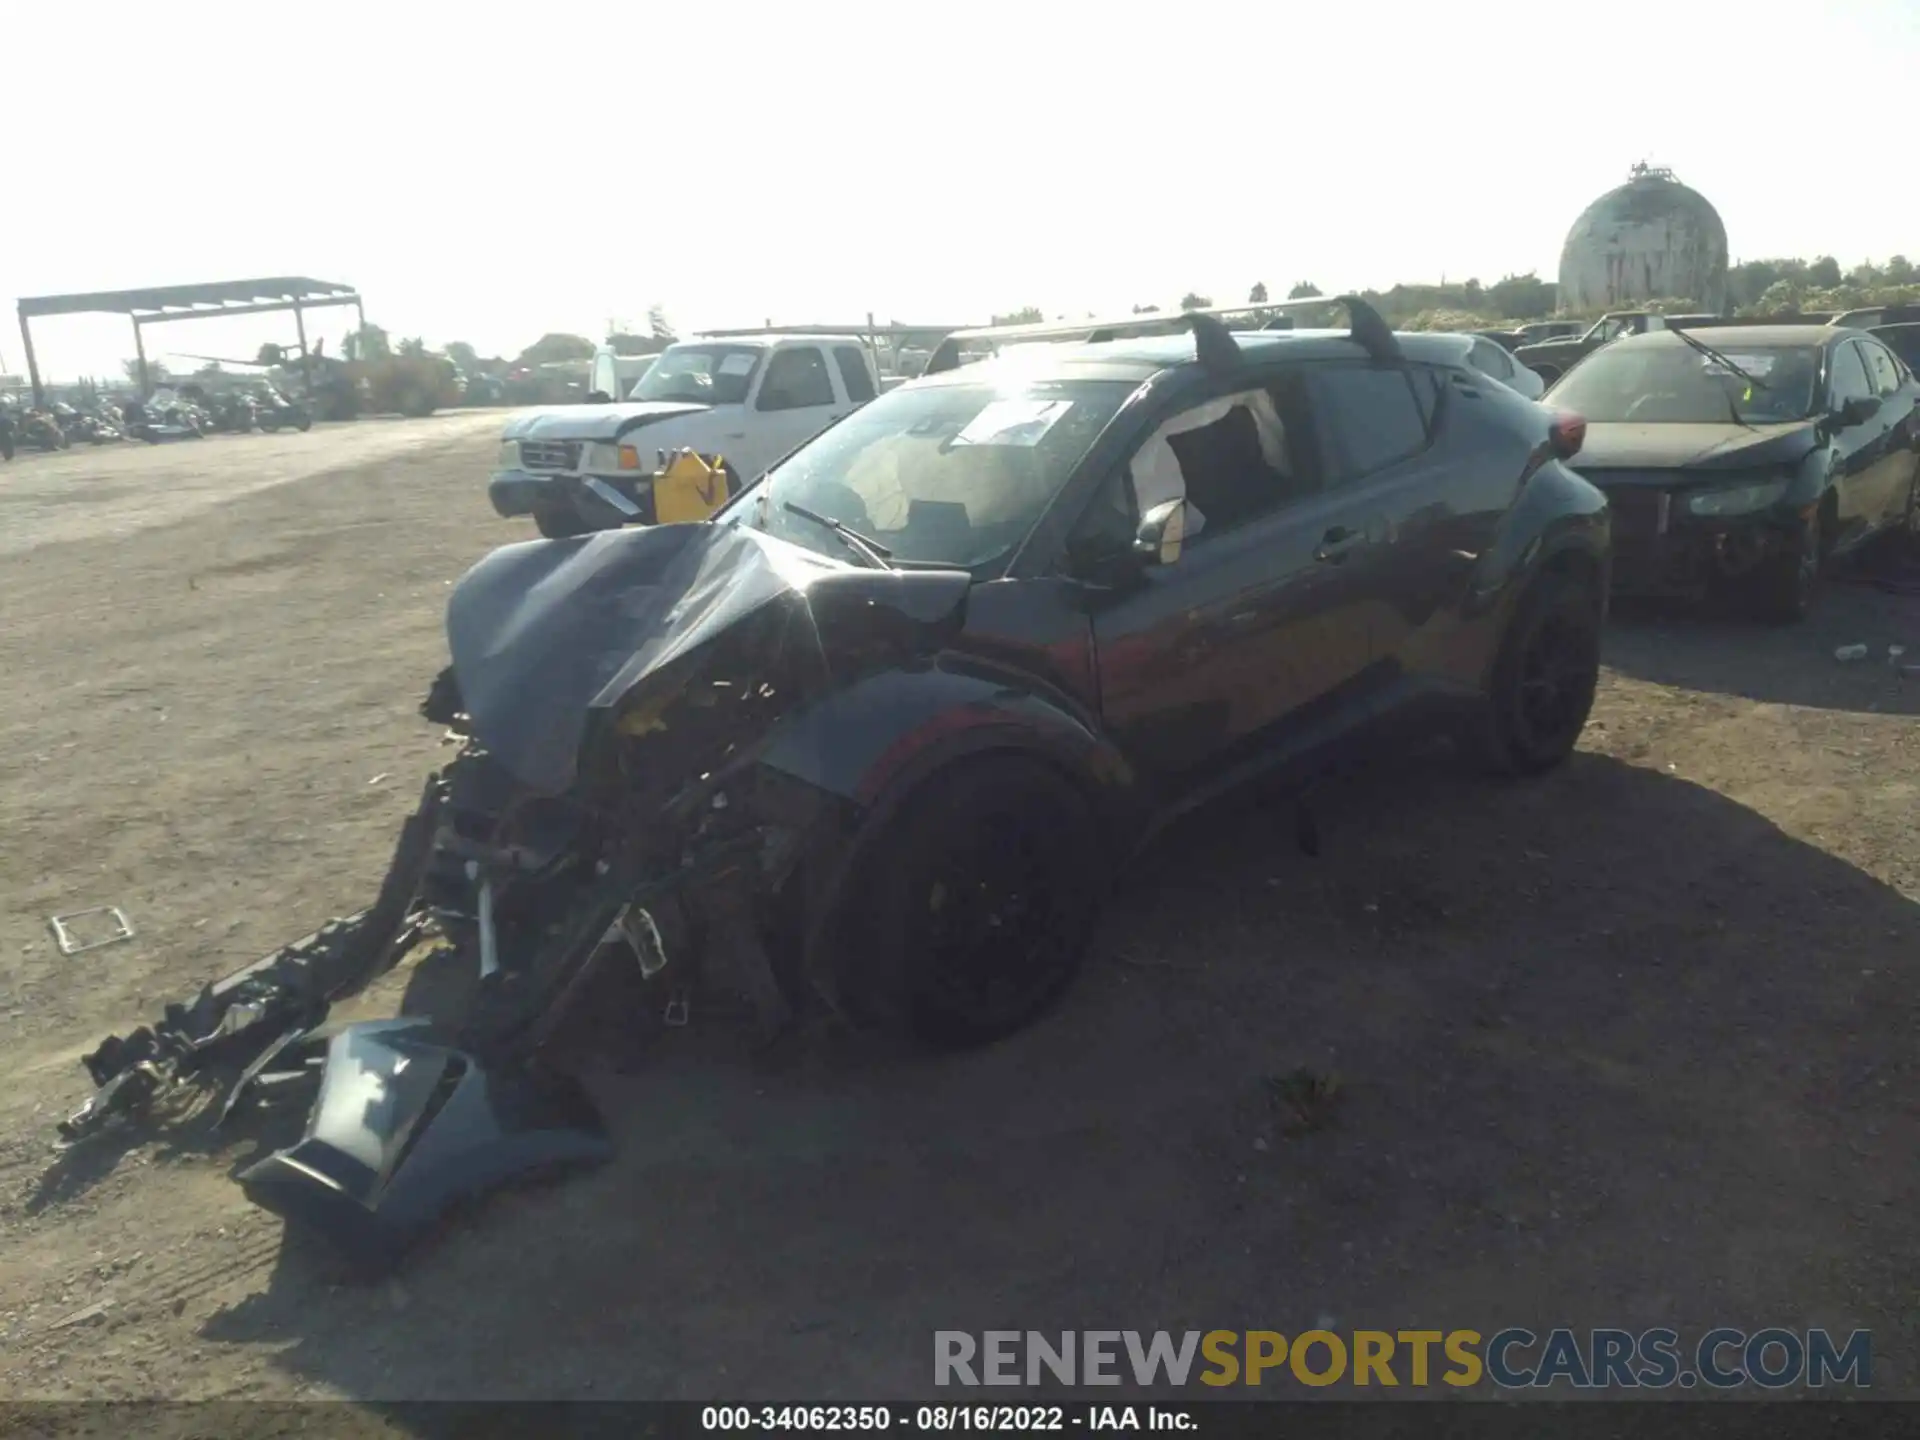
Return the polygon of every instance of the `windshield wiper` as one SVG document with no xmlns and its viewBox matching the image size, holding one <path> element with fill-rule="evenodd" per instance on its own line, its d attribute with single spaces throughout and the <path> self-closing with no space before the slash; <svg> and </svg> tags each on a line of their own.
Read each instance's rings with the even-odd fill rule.
<svg viewBox="0 0 1920 1440">
<path fill-rule="evenodd" d="M 1694 337 L 1682 327 L 1670 327 L 1675 335 L 1698 352 L 1707 357 L 1760 390 L 1770 389 L 1764 382 L 1753 376 L 1715 349 Z M 1721 390 L 1727 402 L 1731 417 L 1735 423 L 1747 428 L 1756 428 L 1740 414 L 1738 405 L 1730 393 Z"/>
<path fill-rule="evenodd" d="M 783 503 L 784 510 L 817 524 L 835 534 L 844 544 L 874 567 L 889 570 L 895 568 L 889 563 L 892 551 L 836 519 L 788 501 Z"/>
</svg>

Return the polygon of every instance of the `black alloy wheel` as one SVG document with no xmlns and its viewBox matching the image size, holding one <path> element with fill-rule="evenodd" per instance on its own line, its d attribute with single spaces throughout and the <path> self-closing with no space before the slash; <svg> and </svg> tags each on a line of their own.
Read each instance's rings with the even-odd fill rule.
<svg viewBox="0 0 1920 1440">
<path fill-rule="evenodd" d="M 1104 863 L 1099 831 L 1088 802 L 1069 780 L 1040 760 L 1014 754 L 963 761 L 926 783 L 880 837 L 873 862 L 854 899 L 852 967 L 843 984 L 849 1006 L 869 1018 L 902 1021 L 917 1037 L 940 1046 L 990 1043 L 1028 1025 L 1062 996 L 1075 978 L 1100 903 Z"/>
<path fill-rule="evenodd" d="M 1761 619 L 1782 625 L 1803 621 L 1813 608 L 1824 566 L 1826 542 L 1823 507 L 1815 507 L 1802 522 L 1791 550 L 1773 557 L 1754 572 L 1753 608 Z"/>
<path fill-rule="evenodd" d="M 1541 773 L 1563 763 L 1574 749 L 1589 717 L 1597 689 L 1600 670 L 1602 606 L 1594 581 L 1575 575 L 1549 574 L 1541 577 L 1518 604 L 1491 678 L 1486 715 L 1474 739 L 1483 765 L 1497 774 L 1528 775 Z"/>
</svg>

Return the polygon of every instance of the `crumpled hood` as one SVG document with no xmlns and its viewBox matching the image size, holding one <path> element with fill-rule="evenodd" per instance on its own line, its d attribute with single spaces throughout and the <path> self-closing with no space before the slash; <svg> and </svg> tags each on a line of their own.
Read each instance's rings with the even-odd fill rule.
<svg viewBox="0 0 1920 1440">
<path fill-rule="evenodd" d="M 1734 424 L 1653 424 L 1589 423 L 1582 446 L 1571 467 L 1599 481 L 1611 470 L 1673 471 L 1683 469 L 1709 471 L 1739 470 L 1795 463 L 1809 453 L 1817 442 L 1817 427 L 1811 420 L 1750 428 Z"/>
<path fill-rule="evenodd" d="M 614 404 L 587 404 L 550 407 L 515 416 L 503 427 L 502 441 L 529 439 L 557 440 L 612 441 L 632 429 L 677 416 L 704 413 L 715 407 L 689 402 L 630 402 Z"/>
<path fill-rule="evenodd" d="M 971 577 L 964 571 L 884 571 L 851 566 L 740 525 L 699 522 L 604 531 L 575 539 L 530 541 L 499 548 L 472 568 L 455 587 L 446 615 L 449 649 L 461 700 L 478 741 L 524 784 L 541 794 L 560 794 L 573 784 L 591 715 L 639 701 L 650 681 L 700 648 L 714 644 L 772 607 L 801 666 L 830 679 L 839 663 L 874 663 L 876 638 L 893 649 L 934 646 L 962 625 Z"/>
</svg>

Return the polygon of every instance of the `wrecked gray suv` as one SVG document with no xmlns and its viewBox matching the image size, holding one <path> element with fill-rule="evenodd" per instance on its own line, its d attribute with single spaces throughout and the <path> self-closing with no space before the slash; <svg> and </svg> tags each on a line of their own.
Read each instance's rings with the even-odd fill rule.
<svg viewBox="0 0 1920 1440">
<path fill-rule="evenodd" d="M 597 979 L 642 976 L 671 1021 L 700 1011 L 708 987 L 745 991 L 773 1034 L 807 1013 L 903 1029 L 944 1045 L 987 1042 L 1029 1024 L 1067 989 L 1114 871 L 1171 817 L 1254 780 L 1302 785 L 1354 751 L 1413 732 L 1452 731 L 1495 770 L 1531 774 L 1563 761 L 1581 734 L 1595 690 L 1610 557 L 1605 499 L 1565 467 L 1581 431 L 1458 364 L 1456 348 L 1392 334 L 1364 304 L 1350 300 L 1351 331 L 1232 333 L 1205 315 L 1186 318 L 1193 334 L 1068 346 L 935 373 L 875 400 L 797 451 L 710 521 L 508 545 L 461 579 L 446 615 L 451 663 L 421 708 L 461 739 L 457 758 L 429 779 L 374 906 L 240 972 L 85 1058 L 99 1092 L 64 1128 L 75 1141 L 144 1112 L 167 1087 L 220 1080 L 228 1113 L 318 1084 L 304 1136 L 239 1177 L 253 1198 L 377 1260 L 393 1258 L 456 1198 L 534 1168 L 604 1156 L 607 1143 L 589 1100 L 560 1064 L 559 1022 Z M 330 1026 L 328 1008 L 390 968 L 428 931 L 442 938 L 468 984 L 425 1016 Z"/>
</svg>

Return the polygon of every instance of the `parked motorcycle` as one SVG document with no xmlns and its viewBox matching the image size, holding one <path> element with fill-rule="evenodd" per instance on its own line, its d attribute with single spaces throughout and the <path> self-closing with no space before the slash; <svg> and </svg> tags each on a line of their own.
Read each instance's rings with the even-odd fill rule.
<svg viewBox="0 0 1920 1440">
<path fill-rule="evenodd" d="M 267 386 L 256 398 L 259 428 L 268 433 L 274 433 L 283 428 L 290 427 L 303 432 L 311 430 L 312 417 L 306 406 L 290 399 L 273 387 Z"/>
<path fill-rule="evenodd" d="M 56 402 L 50 409 L 69 445 L 80 442 L 98 445 L 120 440 L 122 435 L 116 424 L 97 411 L 80 411 L 64 403 Z"/>
<path fill-rule="evenodd" d="M 28 410 L 20 422 L 19 433 L 21 442 L 48 453 L 70 448 L 71 442 L 57 415 L 50 410 L 37 408 Z"/>
<path fill-rule="evenodd" d="M 134 399 L 121 407 L 124 430 L 129 437 L 141 440 L 149 444 L 160 444 L 163 440 L 199 438 L 201 433 L 182 424 L 178 418 L 179 406 L 158 408 Z"/>
<path fill-rule="evenodd" d="M 222 433 L 243 434 L 252 432 L 258 425 L 258 408 L 254 397 L 243 392 L 235 392 L 208 403 L 213 428 Z"/>
</svg>

